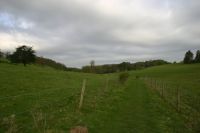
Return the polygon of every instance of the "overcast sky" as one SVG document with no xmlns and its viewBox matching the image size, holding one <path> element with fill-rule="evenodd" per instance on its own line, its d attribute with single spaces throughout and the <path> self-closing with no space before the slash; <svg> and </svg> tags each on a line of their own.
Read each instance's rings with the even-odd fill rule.
<svg viewBox="0 0 200 133">
<path fill-rule="evenodd" d="M 37 55 L 47 57 L 66 64 L 67 66 L 80 67 L 84 65 L 89 64 L 90 60 L 95 60 L 96 64 L 118 63 L 124 61 L 137 62 L 152 59 L 164 59 L 170 61 L 178 61 L 182 60 L 184 53 L 188 50 L 195 50 L 200 49 L 200 0 L 0 0 L 0 49 L 4 51 L 13 51 L 18 45 L 27 45 L 32 46 L 37 51 Z"/>
</svg>

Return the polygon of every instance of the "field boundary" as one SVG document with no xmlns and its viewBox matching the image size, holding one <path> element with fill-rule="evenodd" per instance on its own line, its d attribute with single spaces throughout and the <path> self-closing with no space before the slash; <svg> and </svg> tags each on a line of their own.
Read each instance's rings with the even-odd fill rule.
<svg viewBox="0 0 200 133">
<path fill-rule="evenodd" d="M 198 101 L 195 102 L 197 103 L 192 103 L 192 105 L 189 104 L 188 99 L 188 95 L 184 93 L 183 92 L 183 87 L 182 87 L 179 85 L 175 87 L 174 86 L 170 86 L 170 84 L 163 80 L 158 79 L 149 77 L 143 77 L 141 78 L 148 87 L 149 88 L 156 92 L 161 98 L 173 108 L 180 114 L 183 116 L 186 122 L 187 127 L 196 131 L 199 131 L 200 117 L 200 113 L 195 107 L 199 106 L 198 105 Z M 194 99 L 194 100 L 191 101 L 195 101 L 194 96 L 189 98 Z"/>
</svg>

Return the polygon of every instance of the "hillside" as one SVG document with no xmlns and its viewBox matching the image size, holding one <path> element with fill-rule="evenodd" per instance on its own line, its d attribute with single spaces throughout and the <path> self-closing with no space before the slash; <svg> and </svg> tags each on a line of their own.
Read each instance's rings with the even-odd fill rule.
<svg viewBox="0 0 200 133">
<path fill-rule="evenodd" d="M 188 126 L 184 114 L 179 113 L 164 100 L 144 82 L 143 77 L 146 77 L 163 81 L 169 86 L 181 85 L 190 97 L 196 97 L 199 101 L 199 91 L 200 65 L 167 65 L 130 72 L 130 76 L 125 85 L 118 83 L 118 74 L 106 74 L 102 75 L 60 71 L 47 67 L 42 67 L 31 65 L 24 67 L 21 65 L 13 65 L 0 63 L 0 113 L 1 111 L 0 118 L 1 123 L 0 128 L 0 132 L 4 132 L 13 129 L 17 132 L 26 132 L 30 133 L 41 132 L 68 132 L 73 127 L 79 125 L 86 126 L 91 133 L 102 133 L 145 132 L 151 133 L 160 132 L 196 132 L 193 130 L 196 126 Z M 83 79 L 87 79 L 83 106 L 80 111 L 77 111 Z M 196 104 L 186 98 L 185 100 L 196 110 L 198 110 Z M 135 79 L 136 75 L 140 77 L 140 79 Z M 195 107 L 192 106 L 194 103 Z"/>
</svg>

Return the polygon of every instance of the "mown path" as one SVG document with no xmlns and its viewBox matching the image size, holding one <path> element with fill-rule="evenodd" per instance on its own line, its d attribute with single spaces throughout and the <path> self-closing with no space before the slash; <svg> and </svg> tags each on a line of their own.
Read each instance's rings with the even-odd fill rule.
<svg viewBox="0 0 200 133">
<path fill-rule="evenodd" d="M 109 114 L 107 118 L 105 118 L 105 123 L 102 125 L 100 125 L 98 131 L 97 130 L 94 132 L 109 133 L 164 133 L 168 133 L 179 132 L 183 133 L 185 132 L 189 132 L 185 126 L 184 127 L 183 121 L 179 115 L 169 106 L 154 92 L 146 87 L 144 83 L 140 80 L 130 79 L 128 82 L 121 100 L 115 104 L 109 106 L 116 106 L 116 108 Z"/>
</svg>

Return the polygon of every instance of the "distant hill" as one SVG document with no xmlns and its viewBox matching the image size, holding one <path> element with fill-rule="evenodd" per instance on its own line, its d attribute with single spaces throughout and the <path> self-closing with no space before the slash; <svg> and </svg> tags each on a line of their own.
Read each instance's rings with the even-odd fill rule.
<svg viewBox="0 0 200 133">
<path fill-rule="evenodd" d="M 49 66 L 53 68 L 63 70 L 67 70 L 67 68 L 64 64 L 54 61 L 54 60 L 42 57 L 36 57 L 36 62 L 35 63 L 39 65 L 45 66 Z"/>
</svg>

